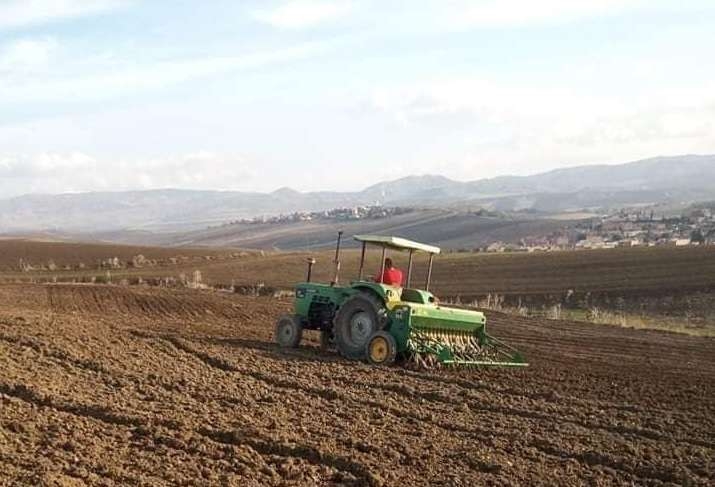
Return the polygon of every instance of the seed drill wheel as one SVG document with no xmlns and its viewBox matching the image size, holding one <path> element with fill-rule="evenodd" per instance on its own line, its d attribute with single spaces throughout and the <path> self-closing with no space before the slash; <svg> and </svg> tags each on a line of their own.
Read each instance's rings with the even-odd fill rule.
<svg viewBox="0 0 715 487">
<path fill-rule="evenodd" d="M 334 331 L 337 350 L 346 358 L 359 360 L 366 357 L 366 346 L 369 338 L 383 327 L 385 311 L 384 306 L 378 298 L 365 294 L 358 294 L 345 301 L 336 315 Z"/>
<path fill-rule="evenodd" d="M 283 315 L 277 322 L 275 330 L 275 340 L 281 348 L 297 348 L 301 340 L 303 328 L 298 318 L 292 315 Z"/>
<path fill-rule="evenodd" d="M 366 353 L 368 362 L 374 365 L 389 365 L 395 362 L 397 352 L 397 347 L 396 342 L 392 335 L 384 331 L 379 331 L 372 336 L 369 340 L 366 347 Z"/>
</svg>

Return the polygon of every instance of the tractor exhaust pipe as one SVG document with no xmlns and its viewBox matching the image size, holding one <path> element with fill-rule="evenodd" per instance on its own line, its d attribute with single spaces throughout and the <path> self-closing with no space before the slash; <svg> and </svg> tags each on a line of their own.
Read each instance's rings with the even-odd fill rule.
<svg viewBox="0 0 715 487">
<path fill-rule="evenodd" d="M 312 272 L 313 267 L 316 263 L 316 259 L 311 257 L 306 259 L 308 264 L 308 268 L 307 273 L 306 282 L 311 282 Z"/>
<path fill-rule="evenodd" d="M 334 261 L 335 267 L 334 279 L 331 283 L 331 286 L 336 286 L 339 282 L 339 276 L 341 264 L 340 261 L 340 256 L 341 242 L 342 236 L 344 232 L 342 230 L 338 232 L 338 236 L 337 241 Z"/>
</svg>

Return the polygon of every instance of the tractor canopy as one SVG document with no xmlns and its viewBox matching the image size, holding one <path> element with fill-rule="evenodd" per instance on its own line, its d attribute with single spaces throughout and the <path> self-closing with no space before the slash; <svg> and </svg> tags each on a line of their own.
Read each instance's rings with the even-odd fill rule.
<svg viewBox="0 0 715 487">
<path fill-rule="evenodd" d="M 441 251 L 439 247 L 425 244 L 394 236 L 364 235 L 355 235 L 354 239 L 358 241 L 400 251 L 418 251 L 433 254 L 439 254 Z"/>
<path fill-rule="evenodd" d="M 385 260 L 387 250 L 405 251 L 409 252 L 409 258 L 406 278 L 404 288 L 411 288 L 413 260 L 413 256 L 415 252 L 421 252 L 429 254 L 429 260 L 427 276 L 424 287 L 424 291 L 429 291 L 434 255 L 439 254 L 441 251 L 439 247 L 434 246 L 413 241 L 400 237 L 392 236 L 370 235 L 355 235 L 354 239 L 362 243 L 362 249 L 358 281 L 363 281 L 366 247 L 368 244 L 377 246 L 382 248 L 382 265 L 379 275 L 383 277 L 385 270 Z"/>
</svg>

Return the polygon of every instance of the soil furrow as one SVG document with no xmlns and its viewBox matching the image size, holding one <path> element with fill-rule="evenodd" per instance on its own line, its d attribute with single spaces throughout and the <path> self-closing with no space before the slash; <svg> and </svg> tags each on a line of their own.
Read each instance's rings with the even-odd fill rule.
<svg viewBox="0 0 715 487">
<path fill-rule="evenodd" d="M 280 351 L 271 338 L 276 318 L 290 309 L 290 301 L 183 289 L 80 285 L 0 285 L 0 464 L 10 484 L 53 485 L 347 485 L 711 485 L 715 482 L 713 437 L 715 401 L 715 340 L 542 319 L 512 318 L 489 311 L 490 332 L 524 350 L 531 365 L 523 370 L 494 369 L 414 371 L 396 367 L 376 367 L 343 359 L 335 352 L 320 352 L 317 333 L 305 331 L 300 349 Z"/>
</svg>

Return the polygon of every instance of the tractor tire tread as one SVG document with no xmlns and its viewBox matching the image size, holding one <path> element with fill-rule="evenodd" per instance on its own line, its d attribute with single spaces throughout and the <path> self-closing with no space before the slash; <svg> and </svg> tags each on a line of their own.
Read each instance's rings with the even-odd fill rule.
<svg viewBox="0 0 715 487">
<path fill-rule="evenodd" d="M 302 324 L 297 316 L 293 315 L 282 315 L 277 321 L 275 326 L 274 335 L 276 343 L 282 348 L 297 348 L 299 345 L 302 338 L 303 328 Z M 289 340 L 286 341 L 281 339 L 282 335 L 281 331 L 285 326 L 290 326 L 293 328 L 293 332 Z"/>
</svg>

